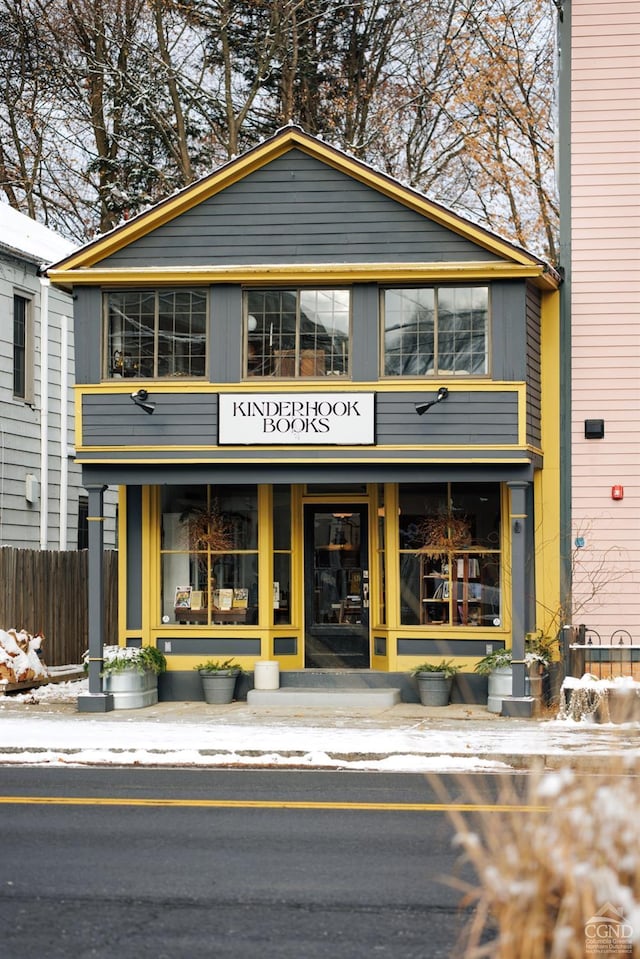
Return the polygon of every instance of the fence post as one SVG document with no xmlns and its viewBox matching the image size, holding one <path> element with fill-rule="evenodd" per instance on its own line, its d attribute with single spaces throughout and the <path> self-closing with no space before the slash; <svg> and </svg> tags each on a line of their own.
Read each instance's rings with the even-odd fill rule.
<svg viewBox="0 0 640 959">
<path fill-rule="evenodd" d="M 88 695 L 79 695 L 78 700 L 78 710 L 82 712 L 107 712 L 114 708 L 113 694 L 103 692 L 101 674 L 103 662 L 104 630 L 104 561 L 103 556 L 104 534 L 104 491 L 107 487 L 103 485 L 86 485 L 89 500 L 88 519 L 88 627 L 89 650 L 88 667 L 89 690 Z"/>
</svg>

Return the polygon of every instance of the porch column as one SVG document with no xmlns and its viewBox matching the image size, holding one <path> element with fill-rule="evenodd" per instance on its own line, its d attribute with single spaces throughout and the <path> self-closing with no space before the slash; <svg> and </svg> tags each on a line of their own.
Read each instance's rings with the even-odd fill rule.
<svg viewBox="0 0 640 959">
<path fill-rule="evenodd" d="M 104 537 L 104 484 L 86 487 L 88 494 L 88 629 L 89 651 L 88 671 L 89 693 L 78 696 L 78 712 L 106 712 L 113 709 L 113 694 L 103 692 L 101 675 L 103 661 L 104 627 L 103 549 Z"/>
<path fill-rule="evenodd" d="M 532 704 L 526 696 L 525 623 L 526 568 L 526 539 L 527 519 L 526 506 L 529 483 L 522 481 L 507 482 L 510 493 L 511 578 L 512 628 L 512 693 L 510 698 L 503 700 L 502 714 L 515 716 L 532 715 L 533 709 Z"/>
</svg>

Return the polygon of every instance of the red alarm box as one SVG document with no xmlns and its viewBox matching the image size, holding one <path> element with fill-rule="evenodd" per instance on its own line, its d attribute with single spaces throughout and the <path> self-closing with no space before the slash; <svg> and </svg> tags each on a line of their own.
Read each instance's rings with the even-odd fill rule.
<svg viewBox="0 0 640 959">
<path fill-rule="evenodd" d="M 622 485 L 614 485 L 611 489 L 611 496 L 613 500 L 622 500 L 624 496 L 624 489 Z"/>
</svg>

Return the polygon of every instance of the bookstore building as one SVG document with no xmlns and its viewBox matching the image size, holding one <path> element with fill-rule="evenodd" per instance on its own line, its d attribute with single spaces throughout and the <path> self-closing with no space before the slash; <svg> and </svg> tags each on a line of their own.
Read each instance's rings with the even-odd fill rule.
<svg viewBox="0 0 640 959">
<path fill-rule="evenodd" d="M 259 146 L 49 268 L 51 282 L 73 291 L 75 302 L 76 380 L 76 448 L 90 507 L 90 644 L 101 650 L 101 523 L 104 488 L 119 487 L 119 588 L 121 645 L 156 645 L 168 658 L 160 697 L 193 700 L 201 696 L 194 666 L 205 659 L 233 659 L 250 673 L 258 660 L 278 661 L 280 672 L 360 670 L 379 678 L 407 673 L 419 662 L 452 658 L 468 674 L 489 648 L 511 647 L 514 636 L 540 628 L 559 600 L 559 448 L 558 275 L 543 261 L 297 128 L 288 127 Z"/>
</svg>

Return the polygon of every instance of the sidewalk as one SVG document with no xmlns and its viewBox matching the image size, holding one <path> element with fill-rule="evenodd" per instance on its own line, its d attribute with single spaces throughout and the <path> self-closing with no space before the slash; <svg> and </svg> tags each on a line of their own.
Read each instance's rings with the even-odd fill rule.
<svg viewBox="0 0 640 959">
<path fill-rule="evenodd" d="M 33 691 L 32 695 L 0 698 L 0 764 L 83 765 L 140 765 L 200 767 L 252 767 L 327 768 L 415 772 L 432 771 L 495 771 L 536 767 L 555 768 L 575 766 L 597 772 L 615 758 L 640 759 L 640 724 L 600 725 L 561 720 L 504 718 L 488 712 L 484 706 L 464 705 L 431 708 L 408 702 L 385 708 L 346 709 L 250 706 L 244 701 L 217 707 L 200 702 L 164 702 L 140 710 L 117 710 L 103 714 L 78 713 L 76 706 L 79 683 L 66 683 L 49 695 L 49 685 Z"/>
</svg>

